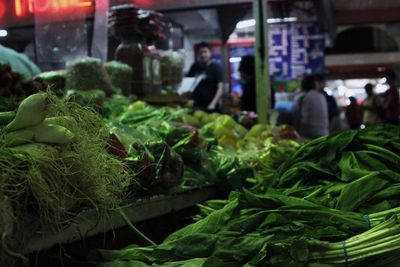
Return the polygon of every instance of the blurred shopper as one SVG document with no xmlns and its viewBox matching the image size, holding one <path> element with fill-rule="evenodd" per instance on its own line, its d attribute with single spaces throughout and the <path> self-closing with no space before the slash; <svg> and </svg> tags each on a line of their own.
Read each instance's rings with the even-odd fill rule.
<svg viewBox="0 0 400 267">
<path fill-rule="evenodd" d="M 387 82 L 390 85 L 389 89 L 385 92 L 384 97 L 383 107 L 384 109 L 384 122 L 394 124 L 399 124 L 400 108 L 400 104 L 398 88 L 396 82 L 396 75 L 394 72 L 390 72 L 386 74 Z"/>
<path fill-rule="evenodd" d="M 363 109 L 363 124 L 366 126 L 374 125 L 375 124 L 381 122 L 380 116 L 379 113 L 379 104 L 378 100 L 376 96 L 373 92 L 373 85 L 369 83 L 367 84 L 366 84 L 364 88 L 366 92 L 367 96 L 362 105 Z"/>
<path fill-rule="evenodd" d="M 255 58 L 251 54 L 246 56 L 242 57 L 239 67 L 240 76 L 241 78 L 241 82 L 243 93 L 241 99 L 241 111 L 251 111 L 256 112 L 256 94 L 255 71 Z"/>
<path fill-rule="evenodd" d="M 256 107 L 256 86 L 255 63 L 255 59 L 254 55 L 246 55 L 241 58 L 240 64 L 238 69 L 240 74 L 241 79 L 241 83 L 243 91 L 241 98 L 241 111 L 250 111 L 257 112 Z M 271 81 L 271 93 L 270 97 L 271 109 L 273 109 L 275 105 L 275 96 L 274 91 L 272 87 L 272 78 Z"/>
<path fill-rule="evenodd" d="M 357 103 L 357 99 L 353 97 L 349 97 L 350 103 L 346 108 L 345 113 L 348 124 L 351 130 L 352 129 L 360 129 L 363 119 L 363 110 L 361 106 Z"/>
<path fill-rule="evenodd" d="M 204 109 L 209 110 L 217 110 L 219 101 L 223 93 L 222 74 L 220 66 L 212 60 L 211 55 L 211 49 L 208 43 L 203 42 L 195 46 L 199 56 L 199 61 L 194 63 L 191 67 L 188 76 L 191 77 L 196 77 L 199 81 L 193 92 L 192 97 L 194 101 L 194 108 Z"/>
<path fill-rule="evenodd" d="M 0 63 L 5 63 L 9 64 L 12 68 L 12 70 L 21 73 L 26 78 L 31 78 L 41 73 L 41 72 L 38 66 L 37 66 L 32 62 L 31 62 L 27 56 L 12 49 L 5 47 L 0 44 Z"/>
<path fill-rule="evenodd" d="M 340 111 L 338 107 L 337 103 L 334 97 L 330 95 L 327 94 L 324 89 L 325 87 L 325 79 L 323 75 L 317 75 L 315 76 L 316 82 L 316 89 L 324 95 L 326 99 L 327 103 L 329 122 L 329 126 L 330 132 L 334 132 L 340 130 L 340 123 L 339 119 Z"/>
<path fill-rule="evenodd" d="M 295 98 L 294 107 L 295 126 L 298 132 L 303 136 L 307 138 L 315 138 L 330 134 L 329 133 L 329 126 L 328 109 L 327 102 L 325 96 L 316 90 L 316 85 L 314 76 L 306 76 L 303 80 L 301 84 L 301 93 Z"/>
</svg>

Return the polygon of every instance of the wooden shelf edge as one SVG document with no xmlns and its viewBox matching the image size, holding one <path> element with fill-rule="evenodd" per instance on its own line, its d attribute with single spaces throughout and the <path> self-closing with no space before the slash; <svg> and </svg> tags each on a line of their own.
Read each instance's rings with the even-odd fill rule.
<svg viewBox="0 0 400 267">
<path fill-rule="evenodd" d="M 110 230 L 117 229 L 127 225 L 116 210 L 111 210 L 102 214 L 93 209 L 81 212 L 70 226 L 61 232 L 55 233 L 37 233 L 27 244 L 23 250 L 23 254 L 29 254 L 38 251 L 46 250 L 57 244 L 65 244 L 106 232 Z M 141 222 L 187 208 L 215 197 L 216 193 L 215 187 L 211 186 L 206 186 L 176 193 L 172 195 L 164 195 L 154 196 L 144 199 L 139 199 L 132 203 L 122 207 L 124 212 L 133 223 Z"/>
</svg>

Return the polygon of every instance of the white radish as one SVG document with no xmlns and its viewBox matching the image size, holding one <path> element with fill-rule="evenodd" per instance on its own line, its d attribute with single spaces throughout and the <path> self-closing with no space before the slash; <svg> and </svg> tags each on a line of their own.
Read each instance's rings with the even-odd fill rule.
<svg viewBox="0 0 400 267">
<path fill-rule="evenodd" d="M 73 141 L 74 135 L 71 131 L 62 126 L 53 124 L 46 124 L 44 123 L 39 125 L 32 127 L 7 133 L 4 137 L 5 143 L 9 146 L 15 146 L 30 143 L 42 143 L 60 145 L 68 145 Z"/>
<path fill-rule="evenodd" d="M 4 132 L 10 132 L 30 127 L 38 125 L 44 121 L 46 117 L 47 113 L 48 101 L 48 95 L 45 93 L 38 93 L 28 97 L 21 102 L 14 119 L 4 128 Z"/>
<path fill-rule="evenodd" d="M 59 125 L 64 127 L 72 131 L 78 127 L 76 120 L 71 116 L 58 116 L 54 117 L 49 117 L 44 120 L 45 125 L 46 124 L 50 124 Z"/>
<path fill-rule="evenodd" d="M 27 153 L 36 159 L 43 158 L 49 158 L 54 159 L 58 158 L 59 154 L 59 151 L 56 146 L 48 144 L 36 143 L 32 143 L 34 144 L 26 144 L 15 146 L 10 148 L 11 151 L 16 152 L 23 152 Z"/>
</svg>

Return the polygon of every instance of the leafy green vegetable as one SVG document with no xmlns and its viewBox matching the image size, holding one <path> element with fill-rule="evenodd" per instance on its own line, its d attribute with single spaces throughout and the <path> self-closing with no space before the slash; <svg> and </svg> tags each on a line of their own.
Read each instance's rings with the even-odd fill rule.
<svg viewBox="0 0 400 267">
<path fill-rule="evenodd" d="M 254 149 L 237 156 L 233 151 L 211 150 L 211 155 L 216 157 L 217 174 L 220 170 L 225 178 L 237 192 L 232 192 L 228 200 L 211 200 L 199 206 L 200 214 L 196 216 L 196 222 L 170 235 L 161 245 L 144 248 L 137 248 L 132 254 L 135 260 L 140 260 L 153 266 L 174 266 L 177 262 L 191 266 L 267 266 L 397 266 L 400 258 L 400 226 L 398 217 L 400 213 L 400 202 L 398 198 L 400 187 L 400 132 L 399 127 L 381 125 L 357 131 L 347 131 L 308 142 L 298 148 L 295 146 L 279 147 L 279 143 L 265 142 L 258 159 L 254 151 L 259 151 L 257 146 L 246 144 L 246 147 Z M 240 171 L 240 160 L 252 166 L 256 173 L 252 174 Z M 121 260 L 122 256 L 111 257 L 103 252 L 103 260 Z M 247 177 L 253 184 L 242 182 Z M 282 160 L 283 155 L 288 155 L 287 160 Z"/>
</svg>

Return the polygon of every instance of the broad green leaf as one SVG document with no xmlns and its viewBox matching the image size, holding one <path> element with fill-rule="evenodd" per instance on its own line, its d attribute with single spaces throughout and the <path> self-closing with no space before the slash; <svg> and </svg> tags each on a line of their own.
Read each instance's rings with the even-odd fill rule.
<svg viewBox="0 0 400 267">
<path fill-rule="evenodd" d="M 390 180 L 389 181 L 388 177 L 381 172 L 373 172 L 369 174 L 354 181 L 350 183 L 344 187 L 338 201 L 336 208 L 340 210 L 350 211 L 355 210 L 372 196 L 388 185 Z"/>
</svg>

